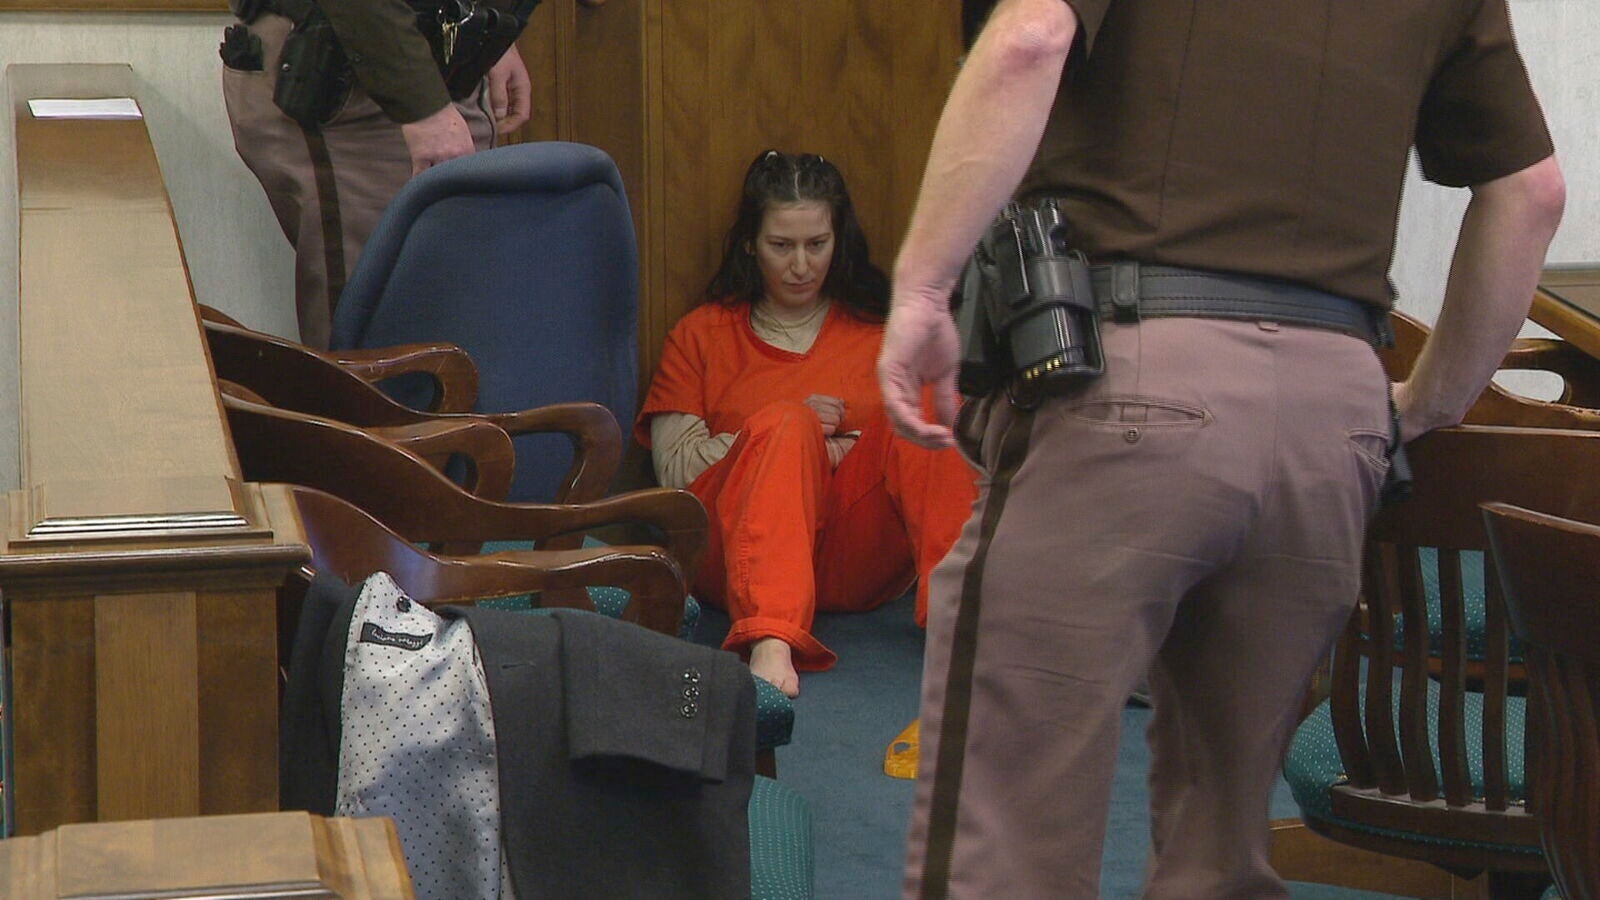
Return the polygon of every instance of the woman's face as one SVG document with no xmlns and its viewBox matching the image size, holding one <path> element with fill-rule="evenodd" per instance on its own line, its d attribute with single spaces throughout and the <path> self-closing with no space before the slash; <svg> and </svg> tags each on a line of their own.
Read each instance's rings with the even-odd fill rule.
<svg viewBox="0 0 1600 900">
<path fill-rule="evenodd" d="M 764 292 L 768 301 L 779 307 L 799 311 L 812 307 L 817 303 L 832 261 L 835 243 L 829 206 L 819 200 L 770 205 L 766 210 L 753 248 L 762 274 Z"/>
</svg>

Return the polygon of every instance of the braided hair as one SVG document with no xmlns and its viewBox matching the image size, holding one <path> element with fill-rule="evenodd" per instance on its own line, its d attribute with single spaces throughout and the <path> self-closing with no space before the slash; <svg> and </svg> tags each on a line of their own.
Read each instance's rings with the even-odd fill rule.
<svg viewBox="0 0 1600 900">
<path fill-rule="evenodd" d="M 888 311 L 889 281 L 884 272 L 870 261 L 867 240 L 857 218 L 843 178 L 836 166 L 818 154 L 791 154 L 769 149 L 756 157 L 747 170 L 735 220 L 726 235 L 722 263 L 705 290 L 704 301 L 731 305 L 752 303 L 762 296 L 763 282 L 759 264 L 752 250 L 767 210 L 774 205 L 817 201 L 829 207 L 835 239 L 835 251 L 821 293 L 845 306 L 854 316 L 869 321 L 884 321 Z"/>
</svg>

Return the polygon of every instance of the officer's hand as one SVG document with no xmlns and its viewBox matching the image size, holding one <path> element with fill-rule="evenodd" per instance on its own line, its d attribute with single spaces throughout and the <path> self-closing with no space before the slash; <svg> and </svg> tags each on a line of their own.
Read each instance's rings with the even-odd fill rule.
<svg viewBox="0 0 1600 900">
<path fill-rule="evenodd" d="M 953 426 L 956 418 L 955 383 L 959 358 L 959 338 L 952 318 L 944 304 L 926 297 L 903 292 L 897 286 L 877 365 L 877 371 L 886 411 L 897 432 L 911 442 L 931 450 L 954 446 Z M 923 416 L 923 386 L 933 385 L 935 421 L 929 422 Z"/>
<path fill-rule="evenodd" d="M 1394 382 L 1391 388 L 1396 411 L 1400 420 L 1400 439 L 1402 444 L 1407 444 L 1438 425 L 1427 422 L 1412 392 L 1412 385 L 1408 382 Z"/>
<path fill-rule="evenodd" d="M 490 103 L 498 134 L 510 134 L 527 122 L 531 112 L 531 81 L 525 65 L 515 45 L 511 45 L 489 72 L 487 79 Z"/>
<path fill-rule="evenodd" d="M 413 175 L 442 162 L 474 152 L 475 146 L 469 129 L 460 113 L 453 104 L 448 104 L 439 111 L 421 120 L 401 125 L 401 130 L 413 163 Z"/>
<path fill-rule="evenodd" d="M 814 394 L 802 401 L 816 413 L 822 425 L 823 435 L 832 437 L 843 420 L 845 403 L 841 398 L 818 394 Z"/>
</svg>

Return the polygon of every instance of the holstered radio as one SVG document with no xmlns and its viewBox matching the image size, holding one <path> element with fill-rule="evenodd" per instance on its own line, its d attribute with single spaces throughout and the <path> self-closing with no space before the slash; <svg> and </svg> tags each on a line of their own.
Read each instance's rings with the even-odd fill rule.
<svg viewBox="0 0 1600 900">
<path fill-rule="evenodd" d="M 980 241 L 963 275 L 956 316 L 962 347 L 957 387 L 968 397 L 981 397 L 1005 386 L 1015 402 L 1032 403 L 1043 396 L 1062 392 L 1104 373 L 1104 361 L 1100 343 L 1099 322 L 1088 262 L 1082 254 L 1067 249 L 1067 225 L 1054 199 L 1032 206 L 1008 204 Z"/>
</svg>

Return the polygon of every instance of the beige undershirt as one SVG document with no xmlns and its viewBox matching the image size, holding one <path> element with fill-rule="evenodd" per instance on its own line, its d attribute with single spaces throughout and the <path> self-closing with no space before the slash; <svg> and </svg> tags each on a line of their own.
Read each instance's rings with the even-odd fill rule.
<svg viewBox="0 0 1600 900">
<path fill-rule="evenodd" d="M 654 415 L 650 423 L 653 462 L 658 483 L 665 487 L 684 489 L 701 474 L 725 456 L 737 437 L 737 433 L 711 434 L 705 419 L 688 413 L 667 412 Z M 790 352 L 805 353 L 812 347 L 827 317 L 828 301 L 823 301 L 822 307 L 807 314 L 804 320 L 796 324 L 789 324 L 772 313 L 764 298 L 753 305 L 750 323 L 756 335 L 770 345 Z M 842 456 L 830 440 L 830 457 Z"/>
</svg>

